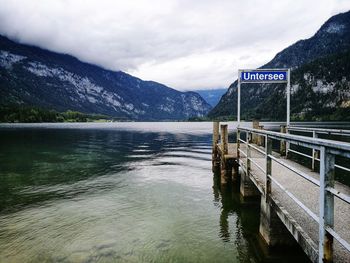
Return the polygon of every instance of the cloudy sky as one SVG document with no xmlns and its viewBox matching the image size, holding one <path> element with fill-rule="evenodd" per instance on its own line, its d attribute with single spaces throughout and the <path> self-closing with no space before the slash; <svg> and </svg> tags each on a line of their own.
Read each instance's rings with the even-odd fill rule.
<svg viewBox="0 0 350 263">
<path fill-rule="evenodd" d="M 122 70 L 146 80 L 154 80 L 180 90 L 209 89 L 228 86 L 234 79 L 239 68 L 255 68 L 270 61 L 277 52 L 298 40 L 311 37 L 328 18 L 337 13 L 350 10 L 350 0 L 190 0 L 0 0 L 0 33 L 24 43 L 33 44 L 53 51 L 71 54 L 84 61 L 96 64 L 112 70 Z"/>
</svg>

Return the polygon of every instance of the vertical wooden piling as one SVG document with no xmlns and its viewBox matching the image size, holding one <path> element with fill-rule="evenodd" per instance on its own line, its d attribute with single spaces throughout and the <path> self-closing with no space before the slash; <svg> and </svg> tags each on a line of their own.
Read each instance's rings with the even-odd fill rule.
<svg viewBox="0 0 350 263">
<path fill-rule="evenodd" d="M 228 168 L 227 162 L 225 156 L 226 155 L 228 154 L 228 125 L 226 124 L 222 124 L 221 126 L 220 124 L 221 138 L 221 146 L 220 144 L 221 150 L 221 166 L 220 164 L 221 172 L 221 184 L 226 184 L 228 180 Z"/>
<path fill-rule="evenodd" d="M 258 135 L 258 139 L 257 144 L 259 146 L 265 146 L 265 137 L 261 135 Z M 258 128 L 260 130 L 264 130 L 264 126 L 263 125 L 259 125 Z"/>
<path fill-rule="evenodd" d="M 281 140 L 280 143 L 280 152 L 281 156 L 286 156 L 286 142 L 285 140 Z M 280 132 L 282 133 L 286 133 L 286 127 L 285 125 L 281 125 L 280 128 Z"/>
<path fill-rule="evenodd" d="M 219 166 L 219 159 L 217 146 L 219 141 L 219 122 L 213 122 L 213 134 L 212 151 L 212 171 L 215 172 L 216 172 Z"/>
<path fill-rule="evenodd" d="M 252 141 L 254 144 L 258 144 L 258 141 L 259 135 L 255 134 L 253 134 Z M 257 120 L 253 120 L 253 129 L 259 129 L 259 121 Z"/>
<path fill-rule="evenodd" d="M 221 149 L 222 153 L 227 155 L 228 153 L 228 125 L 226 124 L 222 124 L 221 127 Z"/>
<path fill-rule="evenodd" d="M 264 144 L 264 136 L 263 136 L 256 134 L 251 135 L 253 136 L 252 139 L 252 143 L 257 144 L 259 146 L 263 146 Z M 254 120 L 253 123 L 253 129 L 262 130 L 264 129 L 264 126 L 260 124 L 258 120 Z"/>
</svg>

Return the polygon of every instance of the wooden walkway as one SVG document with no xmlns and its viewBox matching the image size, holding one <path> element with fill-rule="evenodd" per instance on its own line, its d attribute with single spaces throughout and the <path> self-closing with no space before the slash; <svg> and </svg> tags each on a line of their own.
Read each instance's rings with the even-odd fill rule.
<svg viewBox="0 0 350 263">
<path fill-rule="evenodd" d="M 314 261 L 317 261 L 319 233 L 318 223 L 314 220 L 299 206 L 276 184 L 272 181 L 271 193 L 272 201 L 276 207 L 278 216 L 290 232 L 296 237 L 298 242 L 302 242 L 305 250 L 310 251 L 306 254 L 313 255 Z M 304 205 L 317 215 L 319 214 L 319 187 L 316 186 L 280 164 L 272 160 L 272 177 L 276 179 L 278 183 L 300 200 Z M 350 241 L 350 206 L 343 201 L 335 198 L 334 227 L 337 233 L 341 235 L 343 239 Z M 265 180 L 265 175 L 252 161 L 249 176 L 261 194 L 264 194 Z M 350 262 L 350 253 L 335 241 L 334 244 L 334 262 Z M 291 160 L 283 158 L 277 153 L 272 154 L 277 158 L 282 159 L 286 163 L 314 178 L 319 180 L 319 174 Z M 252 148 L 251 156 L 253 161 L 259 165 L 266 170 L 266 165 L 265 156 Z M 343 193 L 350 195 L 350 188 L 340 183 L 336 182 L 335 189 Z M 240 157 L 244 164 L 243 169 L 246 170 L 247 158 Z M 234 144 L 228 148 L 233 150 L 237 147 Z M 241 150 L 246 151 L 245 145 L 241 145 Z"/>
</svg>

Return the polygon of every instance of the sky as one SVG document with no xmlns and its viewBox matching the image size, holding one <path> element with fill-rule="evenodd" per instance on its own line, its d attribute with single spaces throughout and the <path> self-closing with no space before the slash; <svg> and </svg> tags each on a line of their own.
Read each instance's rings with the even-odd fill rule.
<svg viewBox="0 0 350 263">
<path fill-rule="evenodd" d="M 197 0 L 0 0 L 0 33 L 22 43 L 35 45 L 53 51 L 72 55 L 83 61 L 99 65 L 107 69 L 124 71 L 142 79 L 156 81 L 179 90 L 196 90 L 220 88 L 227 88 L 235 79 L 239 68 L 256 68 L 270 61 L 277 53 L 298 40 L 311 37 L 327 19 L 336 14 L 350 10 L 350 0 Z"/>
</svg>

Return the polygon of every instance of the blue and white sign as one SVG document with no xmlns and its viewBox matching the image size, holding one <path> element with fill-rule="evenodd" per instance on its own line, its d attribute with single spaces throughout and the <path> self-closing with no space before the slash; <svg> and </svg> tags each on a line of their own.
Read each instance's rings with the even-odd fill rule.
<svg viewBox="0 0 350 263">
<path fill-rule="evenodd" d="M 241 82 L 251 82 L 249 83 L 255 82 L 259 83 L 274 82 L 283 83 L 288 81 L 287 70 L 244 70 L 240 72 L 240 78 Z"/>
<path fill-rule="evenodd" d="M 288 127 L 290 124 L 290 69 L 239 69 L 238 73 L 237 92 L 238 90 L 237 99 L 237 118 L 238 126 L 240 125 L 240 121 L 241 95 L 241 84 L 250 83 L 284 83 L 288 86 L 286 87 L 287 107 L 287 116 L 286 123 Z"/>
</svg>

